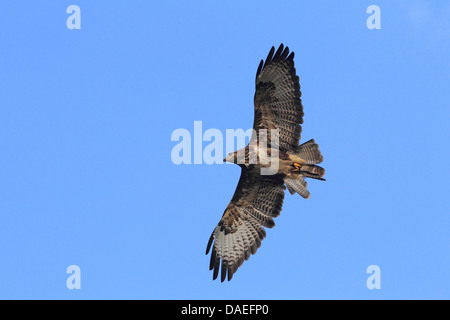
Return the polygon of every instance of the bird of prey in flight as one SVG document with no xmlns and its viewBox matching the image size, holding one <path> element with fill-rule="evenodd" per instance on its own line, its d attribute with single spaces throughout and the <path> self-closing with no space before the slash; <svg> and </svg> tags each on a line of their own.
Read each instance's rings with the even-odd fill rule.
<svg viewBox="0 0 450 320">
<path fill-rule="evenodd" d="M 286 187 L 291 194 L 297 193 L 306 199 L 310 196 L 305 178 L 323 179 L 326 170 L 317 165 L 324 160 L 315 141 L 311 140 L 299 145 L 303 120 L 303 110 L 299 80 L 294 65 L 294 53 L 289 53 L 289 48 L 281 44 L 277 50 L 272 47 L 265 61 L 261 60 L 256 75 L 256 88 L 254 98 L 254 120 L 252 136 L 248 145 L 244 148 L 229 154 L 223 161 L 238 164 L 241 168 L 241 175 L 236 190 L 221 219 L 212 234 L 207 245 L 206 254 L 212 249 L 209 269 L 213 271 L 213 279 L 217 278 L 221 268 L 221 281 L 231 280 L 234 274 L 244 261 L 257 251 L 266 235 L 265 228 L 273 228 L 274 220 L 281 212 Z M 278 165 L 271 174 L 264 174 L 263 170 L 274 164 Z M 264 161 L 269 157 L 271 161 Z"/>
</svg>

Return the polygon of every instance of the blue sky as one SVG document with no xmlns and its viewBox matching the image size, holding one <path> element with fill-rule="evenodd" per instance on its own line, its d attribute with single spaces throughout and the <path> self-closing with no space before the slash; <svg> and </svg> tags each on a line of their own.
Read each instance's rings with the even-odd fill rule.
<svg viewBox="0 0 450 320">
<path fill-rule="evenodd" d="M 449 156 L 450 6 L 447 1 L 219 1 L 131 1 L 5 1 L 0 12 L 0 212 L 0 299 L 450 299 L 450 207 L 448 198 L 450 174 L 447 164 Z M 209 237 L 234 192 L 241 171 L 236 165 L 176 165 L 171 162 L 172 132 L 180 127 L 193 131 L 194 121 L 202 121 L 203 129 L 249 129 L 253 123 L 254 78 L 259 61 L 282 42 L 293 51 L 303 93 L 304 119 L 302 142 L 314 138 L 324 153 L 327 182 L 309 181 L 310 200 L 286 194 L 283 210 L 256 254 L 239 269 L 231 282 L 212 281 L 208 257 L 204 252 Z M 81 30 L 68 30 L 66 7 L 74 4 L 81 8 Z M 367 6 L 374 4 L 381 8 L 381 30 L 367 29 Z M 77 264 L 81 271 L 81 289 L 68 290 L 66 267 Z M 366 268 L 375 264 L 381 269 L 381 289 L 368 290 Z"/>
</svg>

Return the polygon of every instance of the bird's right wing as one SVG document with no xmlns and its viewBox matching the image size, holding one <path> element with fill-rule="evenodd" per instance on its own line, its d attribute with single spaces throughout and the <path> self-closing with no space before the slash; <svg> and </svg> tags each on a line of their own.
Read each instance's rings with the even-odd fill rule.
<svg viewBox="0 0 450 320">
<path fill-rule="evenodd" d="M 273 217 L 277 217 L 281 212 L 284 196 L 285 187 L 282 177 L 275 175 L 259 175 L 259 170 L 251 167 L 248 169 L 243 166 L 240 179 L 234 195 L 231 201 L 227 207 L 220 221 L 214 230 L 207 245 L 206 254 L 212 249 L 210 264 L 210 270 L 213 270 L 213 279 L 217 278 L 221 266 L 221 282 L 227 277 L 229 281 L 238 268 L 242 265 L 243 261 L 248 259 L 251 254 L 255 254 L 266 234 L 264 227 L 274 227 Z"/>
</svg>

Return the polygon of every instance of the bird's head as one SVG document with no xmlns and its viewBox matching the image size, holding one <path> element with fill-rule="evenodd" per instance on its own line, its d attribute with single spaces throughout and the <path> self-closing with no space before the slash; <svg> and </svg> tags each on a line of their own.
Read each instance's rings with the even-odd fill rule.
<svg viewBox="0 0 450 320">
<path fill-rule="evenodd" d="M 236 163 L 237 163 L 237 152 L 232 152 L 228 154 L 223 160 L 223 162 Z"/>
<path fill-rule="evenodd" d="M 246 156 L 245 149 L 241 149 L 227 155 L 225 159 L 222 161 L 236 164 L 240 166 L 247 165 L 246 162 Z"/>
</svg>

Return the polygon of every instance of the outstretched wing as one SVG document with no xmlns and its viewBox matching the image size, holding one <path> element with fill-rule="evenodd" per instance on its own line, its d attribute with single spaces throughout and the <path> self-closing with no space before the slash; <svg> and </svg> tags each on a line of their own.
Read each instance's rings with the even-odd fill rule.
<svg viewBox="0 0 450 320">
<path fill-rule="evenodd" d="M 248 259 L 251 254 L 255 254 L 257 249 L 266 235 L 264 227 L 270 228 L 274 226 L 273 218 L 278 216 L 281 212 L 284 196 L 285 189 L 283 179 L 277 175 L 260 175 L 259 170 L 251 166 L 248 168 L 242 166 L 241 176 L 233 198 L 227 207 L 220 221 L 214 230 L 207 245 L 206 254 L 208 254 L 212 245 L 212 250 L 210 264 L 210 270 L 213 270 L 213 279 L 217 278 L 221 266 L 221 282 L 227 277 L 229 281 L 238 268 L 242 265 L 243 261 Z"/>
<path fill-rule="evenodd" d="M 289 54 L 289 47 L 284 47 L 282 43 L 277 51 L 272 47 L 265 61 L 261 60 L 256 75 L 256 89 L 254 99 L 255 116 L 253 127 L 257 135 L 261 129 L 267 129 L 267 135 L 270 144 L 270 137 L 269 130 L 274 129 L 279 129 L 279 150 L 286 151 L 298 147 L 301 133 L 301 128 L 300 124 L 303 123 L 303 109 L 301 101 L 301 94 L 299 80 L 294 65 L 294 53 Z"/>
</svg>

